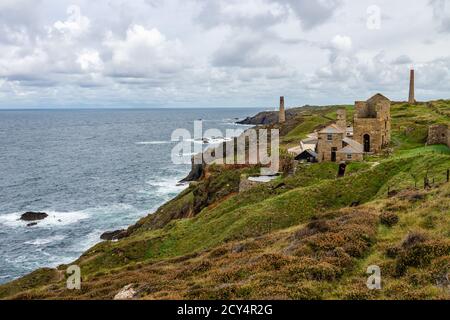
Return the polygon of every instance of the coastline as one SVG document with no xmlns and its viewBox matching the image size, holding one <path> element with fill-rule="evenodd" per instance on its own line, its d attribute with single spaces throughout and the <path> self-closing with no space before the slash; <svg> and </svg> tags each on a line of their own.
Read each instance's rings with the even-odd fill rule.
<svg viewBox="0 0 450 320">
<path fill-rule="evenodd" d="M 155 179 L 150 175 L 151 179 L 143 180 L 139 187 L 137 182 L 134 193 L 137 200 L 142 203 L 141 208 L 125 204 L 131 201 L 121 202 L 120 197 L 115 201 L 96 205 L 95 203 L 85 205 L 81 202 L 74 205 L 67 203 L 60 207 L 56 204 L 31 204 L 18 210 L 2 210 L 6 213 L 0 216 L 0 224 L 4 226 L 4 232 L 17 239 L 23 239 L 20 248 L 23 253 L 19 255 L 17 248 L 4 246 L 3 251 L 4 262 L 1 283 L 7 283 L 24 276 L 30 272 L 42 267 L 56 268 L 61 265 L 75 261 L 87 250 L 102 242 L 100 238 L 103 233 L 118 229 L 126 229 L 135 224 L 140 220 L 156 212 L 159 208 L 178 196 L 189 186 L 179 182 L 190 172 L 190 166 L 184 169 L 164 170 L 170 174 L 171 182 L 162 173 L 160 178 Z M 136 137 L 129 147 L 140 152 L 151 149 L 167 149 L 174 145 L 173 141 L 167 144 L 164 139 L 147 139 Z M 31 222 L 28 228 L 26 223 L 18 220 L 25 211 L 37 211 L 49 212 L 49 216 L 35 225 Z M 219 125 L 235 128 L 235 124 L 229 122 L 235 118 L 226 117 L 206 120 L 208 126 Z M 132 114 L 143 112 L 153 114 L 154 110 L 135 110 Z M 23 270 L 16 273 L 14 266 L 20 264 Z M 155 202 L 159 197 L 161 201 L 153 203 L 151 207 L 144 205 L 148 202 Z M 113 221 L 120 216 L 123 223 Z M 202 115 L 209 110 L 201 109 Z M 111 185 L 112 192 L 118 188 Z M 32 114 L 41 114 L 36 109 Z M 99 113 L 95 109 L 88 113 Z M 224 114 L 234 114 L 232 110 Z M 94 221 L 94 227 L 88 227 Z M 102 115 L 106 112 L 104 110 L 100 110 Z M 173 167 L 168 165 L 162 165 L 168 168 Z M 132 190 L 123 195 L 131 194 Z M 73 109 L 67 111 L 73 114 Z M 61 115 L 66 112 L 56 112 Z M 100 219 L 102 222 L 95 221 Z"/>
</svg>

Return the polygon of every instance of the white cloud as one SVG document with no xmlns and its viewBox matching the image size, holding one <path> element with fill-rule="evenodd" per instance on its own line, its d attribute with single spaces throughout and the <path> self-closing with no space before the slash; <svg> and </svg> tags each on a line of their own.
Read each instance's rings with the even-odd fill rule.
<svg viewBox="0 0 450 320">
<path fill-rule="evenodd" d="M 103 62 L 101 59 L 98 51 L 94 50 L 85 49 L 78 55 L 77 62 L 80 66 L 83 71 L 90 72 L 97 72 L 102 70 L 103 68 Z"/>
<path fill-rule="evenodd" d="M 82 35 L 88 31 L 90 26 L 90 19 L 87 17 L 82 15 L 80 7 L 74 5 L 68 6 L 67 12 L 68 16 L 67 20 L 63 21 L 58 21 L 54 23 L 53 28 L 55 30 L 63 35 L 67 38 L 78 37 Z"/>
<path fill-rule="evenodd" d="M 352 39 L 349 37 L 348 36 L 336 35 L 331 41 L 333 48 L 339 51 L 348 52 L 352 49 Z"/>
<path fill-rule="evenodd" d="M 408 70 L 412 64 L 416 67 L 418 96 L 429 98 L 448 98 L 450 62 L 450 7 L 445 0 L 394 1 L 376 0 L 383 15 L 381 30 L 370 30 L 366 28 L 367 8 L 374 1 L 314 0 L 139 0 L 128 2 L 121 0 L 96 1 L 74 0 L 2 0 L 0 4 L 0 77 L 3 81 L 0 91 L 0 107 L 7 107 L 45 104 L 50 106 L 86 104 L 108 106 L 114 105 L 233 106 L 265 106 L 277 103 L 276 96 L 285 95 L 289 104 L 349 103 L 379 90 L 394 99 L 404 98 L 407 92 Z"/>
<path fill-rule="evenodd" d="M 140 78 L 152 75 L 155 72 L 168 74 L 177 72 L 183 67 L 185 62 L 181 43 L 177 40 L 169 41 L 157 28 L 148 29 L 140 25 L 132 25 L 127 30 L 125 39 L 118 39 L 110 33 L 104 43 L 105 47 L 111 50 L 112 57 L 110 67 L 110 71 L 113 76 L 124 77 L 135 77 Z"/>
</svg>

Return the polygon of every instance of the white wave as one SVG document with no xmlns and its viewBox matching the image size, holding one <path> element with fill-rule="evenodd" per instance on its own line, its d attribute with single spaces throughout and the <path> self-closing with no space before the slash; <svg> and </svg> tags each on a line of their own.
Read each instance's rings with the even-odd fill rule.
<svg viewBox="0 0 450 320">
<path fill-rule="evenodd" d="M 232 138 L 212 138 L 208 139 L 209 144 L 212 145 L 217 145 L 225 142 L 232 141 Z"/>
<path fill-rule="evenodd" d="M 71 245 L 70 250 L 78 253 L 82 253 L 101 241 L 100 236 L 107 230 L 95 229 L 94 230 L 84 237 L 75 242 Z"/>
<path fill-rule="evenodd" d="M 144 141 L 140 142 L 135 142 L 136 145 L 157 145 L 166 144 L 170 144 L 173 142 L 171 141 Z"/>
<path fill-rule="evenodd" d="M 84 211 L 64 212 L 47 211 L 48 217 L 44 220 L 41 221 L 43 222 L 38 223 L 38 226 L 45 226 L 64 225 L 68 225 L 73 224 L 82 220 L 88 219 L 90 217 L 89 213 L 88 213 Z"/>
<path fill-rule="evenodd" d="M 87 212 L 83 211 L 65 212 L 59 212 L 46 210 L 42 210 L 48 214 L 48 217 L 43 220 L 35 221 L 38 224 L 33 227 L 65 226 L 72 224 L 89 218 L 90 216 Z M 0 224 L 10 227 L 14 227 L 23 226 L 29 224 L 30 222 L 20 220 L 20 218 L 23 213 L 15 212 L 17 213 L 13 213 L 2 215 L 0 215 Z"/>
<path fill-rule="evenodd" d="M 177 142 L 192 142 L 196 144 L 203 144 L 201 145 L 205 144 L 206 140 L 202 139 L 203 138 L 199 138 L 197 139 L 186 139 L 178 141 L 174 141 Z"/>
<path fill-rule="evenodd" d="M 66 238 L 64 237 L 66 236 L 59 235 L 57 236 L 56 236 L 45 238 L 36 239 L 34 240 L 25 242 L 25 244 L 34 245 L 39 246 L 48 244 L 56 241 L 60 241 Z"/>
<path fill-rule="evenodd" d="M 182 191 L 187 188 L 187 184 L 180 184 L 179 181 L 181 179 L 170 177 L 172 178 L 165 178 L 157 180 L 152 180 L 145 182 L 152 187 L 150 190 L 145 190 L 143 191 L 144 193 L 153 194 L 155 193 L 161 195 L 165 195 L 176 194 Z"/>
</svg>

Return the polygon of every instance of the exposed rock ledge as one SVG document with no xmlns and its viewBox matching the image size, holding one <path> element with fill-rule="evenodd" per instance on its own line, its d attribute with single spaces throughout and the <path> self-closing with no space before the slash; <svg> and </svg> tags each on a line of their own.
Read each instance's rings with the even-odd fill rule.
<svg viewBox="0 0 450 320">
<path fill-rule="evenodd" d="M 277 111 L 263 111 L 265 112 L 261 112 L 256 115 L 251 117 L 247 117 L 247 118 L 241 121 L 237 122 L 237 124 L 248 125 L 270 125 L 278 123 L 279 116 L 279 112 Z M 286 120 L 289 120 L 295 118 L 298 113 L 303 109 L 301 108 L 293 108 L 291 109 L 287 109 L 286 112 Z"/>
<path fill-rule="evenodd" d="M 108 241 L 119 240 L 126 237 L 127 235 L 127 231 L 125 230 L 115 230 L 117 231 L 112 231 L 103 233 L 100 238 L 103 240 Z"/>
</svg>

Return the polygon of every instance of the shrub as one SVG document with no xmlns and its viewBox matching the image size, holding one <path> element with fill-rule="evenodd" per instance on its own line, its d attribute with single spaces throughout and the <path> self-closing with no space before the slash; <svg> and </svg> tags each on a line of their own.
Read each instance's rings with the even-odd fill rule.
<svg viewBox="0 0 450 320">
<path fill-rule="evenodd" d="M 394 213 L 390 212 L 385 212 L 380 215 L 380 222 L 384 225 L 391 227 L 397 224 L 399 220 L 399 216 Z"/>
<path fill-rule="evenodd" d="M 428 238 L 425 234 L 418 232 L 412 232 L 408 234 L 406 238 L 403 242 L 402 245 L 403 248 L 408 248 L 413 246 L 417 244 L 425 242 Z"/>
<path fill-rule="evenodd" d="M 286 151 L 285 150 L 281 150 L 280 155 L 280 171 L 284 174 L 282 175 L 287 175 L 293 172 L 294 168 L 294 160 L 293 156 Z"/>
</svg>

